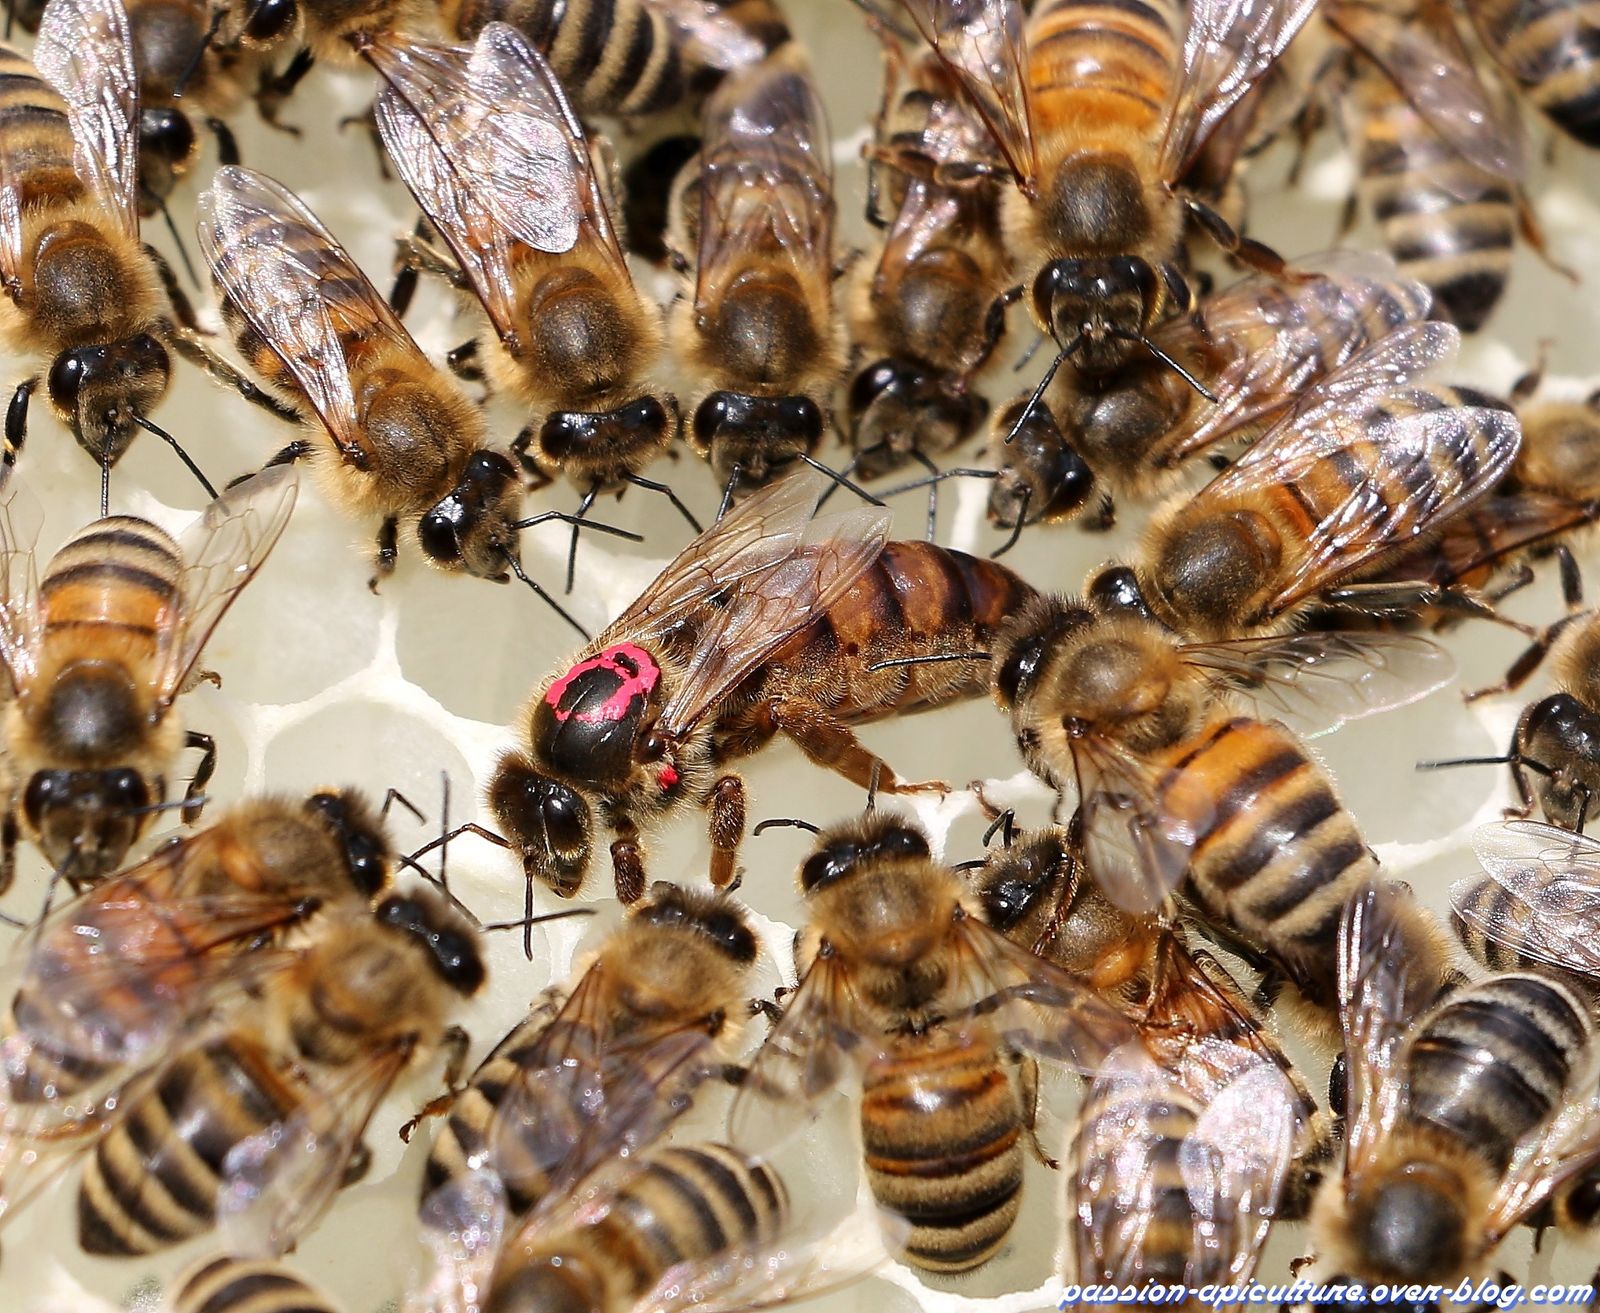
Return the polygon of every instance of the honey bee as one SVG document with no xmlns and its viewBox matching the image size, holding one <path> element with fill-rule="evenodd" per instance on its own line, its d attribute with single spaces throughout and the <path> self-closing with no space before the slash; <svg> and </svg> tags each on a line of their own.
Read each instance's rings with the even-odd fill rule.
<svg viewBox="0 0 1600 1313">
<path fill-rule="evenodd" d="M 1328 775 L 1285 724 L 1241 714 L 1241 700 L 1291 715 L 1308 730 L 1322 730 L 1411 701 L 1447 681 L 1451 664 L 1436 646 L 1412 635 L 1302 633 L 1230 642 L 1186 643 L 1151 619 L 1049 596 L 1029 602 L 1002 628 L 992 649 L 992 686 L 1030 770 L 1059 791 L 1073 784 L 1082 802 L 1082 853 L 1089 873 L 1112 904 L 1137 915 L 1153 915 L 1181 884 L 1205 922 L 1277 982 L 1291 983 L 1302 999 L 1325 1010 L 1334 1003 L 1334 947 L 1341 908 L 1377 865 Z"/>
<path fill-rule="evenodd" d="M 1600 1108 L 1596 1108 L 1594 1027 L 1583 999 L 1550 976 L 1510 972 L 1456 988 L 1430 1007 L 1415 1006 L 1409 945 L 1400 929 L 1408 896 L 1391 885 L 1353 898 L 1340 932 L 1340 1007 L 1347 1060 L 1347 1131 L 1341 1169 L 1324 1180 L 1312 1214 L 1313 1239 L 1330 1270 L 1361 1281 L 1449 1282 L 1478 1273 L 1511 1228 L 1541 1207 L 1557 1189 L 1600 1160 Z"/>
<path fill-rule="evenodd" d="M 1409 0 L 1342 1 L 1328 10 L 1327 21 L 1355 54 L 1344 74 L 1351 85 L 1334 94 L 1347 116 L 1360 178 L 1358 187 L 1402 273 L 1428 285 L 1444 313 L 1465 331 L 1478 330 L 1498 301 L 1508 280 L 1517 228 L 1533 232 L 1520 198 L 1523 146 L 1514 106 L 1481 78 L 1446 6 Z"/>
<path fill-rule="evenodd" d="M 578 892 L 589 865 L 597 820 L 616 833 L 610 854 L 619 897 L 631 904 L 645 891 L 642 829 L 691 803 L 708 808 L 714 885 L 729 886 L 744 828 L 743 780 L 719 769 L 782 734 L 814 760 L 866 788 L 874 778 L 885 792 L 943 789 L 943 784 L 907 784 L 855 738 L 851 726 L 982 693 L 985 663 L 958 657 L 926 668 L 868 670 L 874 662 L 965 651 L 990 634 L 1034 592 L 1005 568 L 923 542 L 886 542 L 889 514 L 869 506 L 811 521 L 829 479 L 805 470 L 762 489 L 691 543 L 601 636 L 540 686 L 520 722 L 521 746 L 503 756 L 487 789 L 490 808 L 527 873 L 566 897 Z"/>
<path fill-rule="evenodd" d="M 909 64 L 894 38 L 884 37 L 886 84 L 872 151 L 868 218 L 886 230 L 877 262 L 861 261 L 850 292 L 851 339 L 865 361 L 849 387 L 849 408 L 856 467 L 870 478 L 890 471 L 915 454 L 934 456 L 966 440 L 982 421 L 988 405 L 971 385 L 1003 335 L 1012 274 L 1000 223 L 1000 185 L 992 176 L 996 162 L 991 140 L 934 55 L 925 53 Z M 877 212 L 887 200 L 888 218 Z"/>
<path fill-rule="evenodd" d="M 15 489 L 0 515 L 0 547 L 10 562 L 0 594 L 0 652 L 10 691 L 0 728 L 5 748 L 1 769 L 6 811 L 0 826 L 0 890 L 11 884 L 18 833 L 39 847 L 59 875 L 78 890 L 117 868 L 167 795 L 169 777 L 183 749 L 198 749 L 202 758 L 184 796 L 184 819 L 195 820 L 217 756 L 211 736 L 186 729 L 173 703 L 204 675 L 198 663 L 215 627 L 264 562 L 290 518 L 297 482 L 291 471 L 270 471 L 235 489 L 208 507 L 179 543 L 154 523 L 128 516 L 101 517 L 73 536 L 51 559 L 39 581 L 31 565 L 35 531 L 25 497 Z"/>
<path fill-rule="evenodd" d="M 513 1216 L 526 1214 L 545 1197 L 558 1197 L 619 1153 L 647 1147 L 686 1108 L 695 1085 L 724 1068 L 720 1060 L 747 1013 L 749 979 L 757 956 L 757 940 L 742 906 L 724 894 L 703 895 L 658 882 L 608 937 L 565 998 L 553 997 L 510 1032 L 491 1052 L 455 1098 L 429 1153 L 423 1185 L 424 1216 L 429 1200 L 476 1171 L 491 1171 L 498 1177 Z"/>
<path fill-rule="evenodd" d="M 1301 283 L 1282 283 L 1259 275 L 1203 299 L 1193 316 L 1171 320 L 1150 332 L 1151 345 L 1177 368 L 1137 360 L 1098 376 L 1064 368 L 1047 398 L 1018 427 L 1020 401 L 1005 409 L 991 430 L 990 453 L 998 473 L 989 501 L 989 519 L 1002 528 L 1017 529 L 1030 522 L 1058 522 L 1079 513 L 1097 489 L 1101 494 L 1101 522 L 1107 521 L 1114 498 L 1148 498 L 1170 482 L 1181 465 L 1211 450 L 1251 442 L 1289 412 L 1307 389 L 1392 332 L 1426 318 L 1431 298 L 1422 285 L 1399 277 L 1387 261 L 1336 254 L 1300 262 L 1321 276 Z M 1184 376 L 1204 378 L 1214 399 L 1207 403 Z"/>
<path fill-rule="evenodd" d="M 170 345 L 189 351 L 171 317 L 184 311 L 170 272 L 139 236 L 139 99 L 127 14 L 118 0 L 55 0 L 44 17 L 31 63 L 15 50 L 0 46 L 0 70 L 6 81 L 0 104 L 0 277 L 6 293 L 1 328 L 11 355 L 49 361 L 43 377 L 31 376 L 17 386 L 5 417 L 6 463 L 13 463 L 25 440 L 30 398 L 43 380 L 51 410 L 103 469 L 103 481 L 141 427 L 171 444 L 212 497 L 216 494 L 178 444 L 147 417 L 166 395 L 171 373 Z"/>
<path fill-rule="evenodd" d="M 1150 332 L 1171 311 L 1188 310 L 1192 296 L 1179 266 L 1185 218 L 1192 217 L 1226 249 L 1275 273 L 1283 263 L 1260 245 L 1241 238 L 1210 208 L 1178 185 L 1220 121 L 1287 46 L 1314 6 L 1301 0 L 1248 8 L 1204 0 L 1186 7 L 1165 3 L 1117 12 L 1071 0 L 1039 0 L 1026 20 L 1019 0 L 961 4 L 946 0 L 901 0 L 904 7 L 990 130 L 1015 186 L 1006 197 L 1006 223 L 1036 325 L 1058 346 L 1057 365 L 1068 359 L 1088 374 L 1115 369 L 1144 349 Z"/>
<path fill-rule="evenodd" d="M 484 416 L 455 383 L 429 360 L 351 258 L 301 200 L 270 178 L 240 167 L 221 168 L 199 202 L 199 244 L 216 282 L 226 320 L 244 357 L 309 420 L 313 416 L 325 440 L 297 439 L 268 464 L 309 460 L 331 500 L 363 518 L 380 518 L 373 586 L 394 571 L 402 521 L 432 565 L 498 581 L 515 574 L 581 633 L 585 632 L 521 567 L 516 548 L 516 532 L 534 521 L 517 519 L 522 487 L 510 459 L 487 445 Z"/>
<path fill-rule="evenodd" d="M 1220 1040 L 1198 1040 L 1214 1065 L 1209 1087 L 1199 1094 L 1174 1079 L 1136 1049 L 1130 1059 L 1117 1054 L 1090 1087 L 1069 1144 L 1065 1215 L 1068 1220 L 1068 1280 L 1075 1282 L 1182 1282 L 1194 1290 L 1213 1282 L 1247 1282 L 1254 1271 L 1288 1176 L 1295 1130 L 1291 1093 L 1280 1070 L 1269 1061 Z"/>
<path fill-rule="evenodd" d="M 318 1217 L 342 1182 L 372 1114 L 402 1072 L 429 1057 L 443 1039 L 451 1008 L 480 989 L 486 974 L 474 931 L 432 894 L 388 895 L 371 911 L 326 922 L 292 962 L 265 980 L 261 1003 L 211 1035 L 182 1048 L 168 1063 L 134 1083 L 84 1165 L 78 1196 L 79 1241 L 87 1253 L 124 1256 L 153 1253 L 224 1223 L 271 1253 L 282 1253 Z"/>
<path fill-rule="evenodd" d="M 493 384 L 539 414 L 512 446 L 529 473 L 546 483 L 563 472 L 583 494 L 582 515 L 597 496 L 632 484 L 665 493 L 698 533 L 700 526 L 666 486 L 640 478 L 642 469 L 666 451 L 678 431 L 677 402 L 649 381 L 664 348 L 660 310 L 632 281 L 584 131 L 547 63 L 516 30 L 491 23 L 470 50 L 421 42 L 374 44 L 370 57 L 388 82 L 376 105 L 377 122 L 392 161 L 454 256 L 457 272 L 480 302 L 493 331 L 481 355 Z"/>
<path fill-rule="evenodd" d="M 342 1313 L 339 1305 L 289 1267 L 277 1260 L 223 1255 L 203 1260 L 176 1277 L 168 1297 L 171 1313 Z"/>
<path fill-rule="evenodd" d="M 440 0 L 442 24 L 452 36 L 472 42 L 491 23 L 508 23 L 539 50 L 582 115 L 617 115 L 627 119 L 662 113 L 704 95 L 731 71 L 755 65 L 790 39 L 787 24 L 772 0 L 567 0 Z"/>
<path fill-rule="evenodd" d="M 1363 612 L 1412 611 L 1426 600 L 1476 614 L 1488 611 L 1469 596 L 1420 584 L 1361 580 L 1501 484 L 1520 446 L 1520 424 L 1508 404 L 1471 389 L 1416 381 L 1423 371 L 1453 353 L 1460 335 L 1452 325 L 1432 322 L 1398 328 L 1326 376 L 1263 436 L 1194 496 L 1179 495 L 1154 516 L 1133 568 L 1137 605 L 1188 638 L 1220 640 L 1281 632 L 1315 605 Z"/>
<path fill-rule="evenodd" d="M 1592 19 L 1576 4 L 1557 4 L 1542 8 L 1504 0 L 1472 0 L 1463 7 L 1485 49 L 1529 101 L 1561 129 L 1586 146 L 1600 146 L 1600 113 L 1596 109 Z"/>
<path fill-rule="evenodd" d="M 686 374 L 704 383 L 691 399 L 686 437 L 693 450 L 708 460 L 727 498 L 769 481 L 788 466 L 812 456 L 824 435 L 828 398 L 844 368 L 843 334 L 833 297 L 835 200 L 825 113 L 802 55 L 789 45 L 761 64 L 726 78 L 706 102 L 699 166 L 684 169 L 675 197 L 672 244 L 678 252 L 693 251 L 693 291 L 673 309 L 668 325 Z"/>
<path fill-rule="evenodd" d="M 799 984 L 737 1093 L 728 1125 L 736 1146 L 778 1144 L 830 1094 L 854 1076 L 861 1084 L 860 1116 L 868 1182 L 879 1205 L 910 1224 L 897 1248 L 903 1260 L 926 1271 L 962 1272 L 982 1264 L 998 1250 L 1019 1212 L 1025 1115 L 1004 1057 L 1013 1050 L 1093 1071 L 1108 1054 L 1134 1039 L 1132 1025 L 1084 984 L 984 924 L 979 903 L 953 870 L 933 859 L 926 835 L 911 821 L 870 810 L 862 820 L 821 831 L 798 876 L 809 914 L 795 951 Z"/>
</svg>

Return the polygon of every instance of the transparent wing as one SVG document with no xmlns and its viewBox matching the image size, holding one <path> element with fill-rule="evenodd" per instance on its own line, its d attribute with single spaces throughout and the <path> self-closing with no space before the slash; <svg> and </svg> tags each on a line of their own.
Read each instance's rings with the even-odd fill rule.
<svg viewBox="0 0 1600 1313">
<path fill-rule="evenodd" d="M 1317 0 L 1190 0 L 1183 56 L 1184 72 L 1168 121 L 1161 152 L 1161 177 L 1174 182 L 1186 171 L 1217 124 L 1282 53 L 1314 10 Z"/>
<path fill-rule="evenodd" d="M 506 1231 L 508 1210 L 504 1189 L 498 1176 L 493 1171 L 477 1170 L 454 1177 L 426 1197 L 420 1211 L 422 1234 L 430 1259 L 420 1279 L 411 1282 L 401 1306 L 407 1313 L 480 1313 L 487 1298 L 489 1280 Z"/>
<path fill-rule="evenodd" d="M 25 169 L 13 155 L 9 140 L 0 135 L 0 275 L 6 294 L 15 299 L 21 288 L 20 275 L 24 253 L 22 206 L 26 183 Z M 49 108 L 62 108 L 58 102 Z M 48 99 L 55 101 L 53 93 Z"/>
<path fill-rule="evenodd" d="M 1401 16 L 1371 4 L 1342 4 L 1330 12 L 1330 22 L 1381 69 L 1425 123 L 1466 160 L 1493 175 L 1515 182 L 1525 174 L 1525 146 L 1520 122 L 1507 102 L 1489 91 L 1458 37 L 1450 13 L 1442 11 L 1421 19 Z"/>
<path fill-rule="evenodd" d="M 1515 821 L 1481 827 L 1474 835 L 1473 848 L 1489 877 L 1506 898 L 1486 903 L 1469 896 L 1481 882 L 1470 878 L 1451 886 L 1451 905 L 1456 915 L 1492 940 L 1545 964 L 1600 979 L 1600 843 L 1559 827 L 1526 821 Z"/>
<path fill-rule="evenodd" d="M 1416 548 L 1384 566 L 1379 577 L 1397 580 L 1427 580 L 1447 584 L 1466 581 L 1521 552 L 1594 522 L 1600 511 L 1593 503 L 1576 501 L 1562 495 L 1519 488 L 1510 492 L 1489 494 L 1450 518 L 1438 533 Z"/>
<path fill-rule="evenodd" d="M 688 61 L 692 66 L 728 71 L 743 68 L 760 62 L 768 53 L 768 47 L 750 30 L 721 12 L 706 0 L 654 0 L 654 6 L 666 15 L 685 38 Z"/>
<path fill-rule="evenodd" d="M 1563 1184 L 1600 1163 L 1600 1095 L 1595 1094 L 1596 1079 L 1600 1074 L 1600 1055 L 1591 1034 L 1589 1047 L 1567 1083 L 1568 1096 L 1550 1120 L 1519 1144 L 1491 1202 L 1483 1240 L 1487 1246 L 1495 1246 L 1515 1226 L 1527 1220 Z"/>
<path fill-rule="evenodd" d="M 1248 702 L 1260 719 L 1284 718 L 1302 736 L 1324 735 L 1350 722 L 1413 703 L 1451 681 L 1457 668 L 1449 652 L 1425 637 L 1397 632 L 1358 632 L 1302 631 L 1280 636 L 1184 646 L 1183 661 L 1206 672 L 1215 690 Z"/>
<path fill-rule="evenodd" d="M 233 1146 L 223 1159 L 217 1202 L 218 1226 L 233 1253 L 278 1255 L 292 1248 L 300 1236 L 319 1218 L 346 1177 L 347 1168 L 374 1111 L 406 1065 L 408 1049 L 395 1045 L 376 1050 L 338 1075 L 324 1075 L 306 1086 L 300 1107 L 291 1115 Z"/>
<path fill-rule="evenodd" d="M 758 65 L 730 74 L 711 95 L 704 109 L 695 305 L 698 310 L 718 303 L 728 281 L 746 268 L 750 251 L 765 251 L 775 260 L 788 264 L 803 284 L 832 280 L 832 228 L 835 215 L 829 137 L 823 107 L 802 55 L 792 42 Z"/>
<path fill-rule="evenodd" d="M 630 278 L 591 164 L 582 127 L 544 58 L 516 30 L 499 23 L 486 26 L 471 49 L 424 42 L 383 42 L 373 49 L 387 84 L 376 103 L 377 124 L 399 172 L 452 249 L 502 338 L 514 332 L 517 291 L 512 266 L 519 246 L 560 254 L 583 246 L 599 254 L 623 281 Z"/>
<path fill-rule="evenodd" d="M 825 1100 L 881 1050 L 878 1043 L 866 1039 L 864 1026 L 844 971 L 834 955 L 818 956 L 785 1006 L 784 1013 L 756 1055 L 729 1111 L 729 1142 L 751 1153 L 766 1154 L 803 1131 L 821 1112 Z"/>
<path fill-rule="evenodd" d="M 900 0 L 921 34 L 950 72 L 958 87 L 986 126 L 1021 189 L 1031 194 L 1038 170 L 1028 95 L 1024 8 L 1017 0 Z"/>
<path fill-rule="evenodd" d="M 33 55 L 35 68 L 65 100 L 75 146 L 75 170 L 106 212 L 116 219 L 124 235 L 136 238 L 139 230 L 138 167 L 139 82 L 127 13 L 121 0 L 50 0 L 44 11 Z"/>
<path fill-rule="evenodd" d="M 39 644 L 43 633 L 43 617 L 39 609 L 38 578 L 35 550 L 44 519 L 43 506 L 15 479 L 9 479 L 0 491 L 0 581 L 0 660 L 5 666 L 13 693 L 23 695 L 36 675 Z"/>
<path fill-rule="evenodd" d="M 434 369 L 361 270 L 310 210 L 282 185 L 260 173 L 234 166 L 220 168 L 198 202 L 198 245 L 224 292 L 288 368 L 334 440 L 342 446 L 362 445 L 361 409 L 353 393 L 342 335 L 379 340 L 411 357 L 419 371 Z"/>
<path fill-rule="evenodd" d="M 162 703 L 169 703 L 186 685 L 213 630 L 271 553 L 292 514 L 298 487 L 298 473 L 290 466 L 267 469 L 230 489 L 207 507 L 179 542 L 184 565 L 179 584 L 181 622 L 162 634 L 163 664 L 157 688 Z"/>
</svg>

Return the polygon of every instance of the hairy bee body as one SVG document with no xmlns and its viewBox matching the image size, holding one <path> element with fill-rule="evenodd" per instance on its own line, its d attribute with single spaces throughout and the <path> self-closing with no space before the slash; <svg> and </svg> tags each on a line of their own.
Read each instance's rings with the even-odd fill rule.
<svg viewBox="0 0 1600 1313">
<path fill-rule="evenodd" d="M 1360 139 L 1356 148 L 1361 191 L 1401 272 L 1429 287 L 1450 319 L 1468 332 L 1479 329 L 1499 300 L 1509 278 L 1518 223 L 1518 205 L 1513 184 L 1466 159 L 1429 127 L 1384 74 L 1364 66 L 1357 75 L 1356 93 L 1361 107 Z"/>
<path fill-rule="evenodd" d="M 907 1261 L 925 1271 L 964 1272 L 986 1261 L 1003 1243 L 1021 1207 L 1023 1111 L 1015 1086 L 989 1036 L 964 1036 L 937 1029 L 920 1035 L 898 1037 L 887 1056 L 876 1058 L 863 1075 L 860 1116 L 868 1180 L 877 1202 L 911 1223 L 902 1243 Z"/>
<path fill-rule="evenodd" d="M 338 1306 L 328 1297 L 282 1263 L 274 1260 L 237 1257 L 219 1257 L 204 1261 L 180 1276 L 170 1297 L 172 1313 L 342 1313 Z"/>
<path fill-rule="evenodd" d="M 533 1230 L 513 1238 L 503 1249 L 488 1289 L 484 1313 L 509 1313 L 530 1308 L 605 1313 L 626 1313 L 673 1266 L 710 1264 L 727 1252 L 768 1245 L 779 1236 L 790 1207 L 781 1178 L 754 1157 L 717 1143 L 698 1143 L 657 1149 L 640 1158 L 600 1219 L 552 1235 Z"/>
<path fill-rule="evenodd" d="M 1597 58 L 1593 13 L 1584 5 L 1567 0 L 1548 0 L 1535 4 L 1515 3 L 1511 0 L 1473 0 L 1466 7 L 1488 51 L 1507 70 L 1527 99 L 1567 133 L 1589 147 L 1600 146 L 1600 62 Z"/>
</svg>

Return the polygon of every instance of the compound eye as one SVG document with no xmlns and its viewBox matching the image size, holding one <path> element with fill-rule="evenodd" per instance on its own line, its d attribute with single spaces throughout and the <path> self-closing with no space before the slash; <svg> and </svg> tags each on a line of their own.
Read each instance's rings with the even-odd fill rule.
<svg viewBox="0 0 1600 1313">
<path fill-rule="evenodd" d="M 808 444 L 820 439 L 822 428 L 822 417 L 819 407 L 808 397 L 795 396 L 782 399 L 778 404 L 778 411 L 783 431 L 802 437 Z"/>
<path fill-rule="evenodd" d="M 244 29 L 250 39 L 262 42 L 272 41 L 286 34 L 295 23 L 297 15 L 297 0 L 257 0 L 250 10 Z"/>
<path fill-rule="evenodd" d="M 859 861 L 862 853 L 861 845 L 853 840 L 844 840 L 830 845 L 809 857 L 802 868 L 801 881 L 803 889 L 809 892 L 836 881 L 854 868 Z"/>
<path fill-rule="evenodd" d="M 508 459 L 497 451 L 481 450 L 471 456 L 464 473 L 464 481 L 484 485 L 499 485 L 515 479 L 515 473 Z"/>
<path fill-rule="evenodd" d="M 638 746 L 637 755 L 640 761 L 648 763 L 658 761 L 666 754 L 668 747 L 666 738 L 653 729 L 642 737 Z"/>
<path fill-rule="evenodd" d="M 878 851 L 883 854 L 893 856 L 905 856 L 926 857 L 931 854 L 925 837 L 916 831 L 906 828 L 897 827 L 888 830 L 883 834 L 877 845 Z"/>
<path fill-rule="evenodd" d="M 858 373 L 852 385 L 850 399 L 851 409 L 857 412 L 863 411 L 877 398 L 887 392 L 900 390 L 905 371 L 899 363 L 893 360 L 882 360 Z"/>
<path fill-rule="evenodd" d="M 439 503 L 419 520 L 417 530 L 419 544 L 430 558 L 436 561 L 452 561 L 460 558 L 459 528 L 463 517 L 463 508 L 458 497 L 452 495 Z"/>
<path fill-rule="evenodd" d="M 173 163 L 186 159 L 195 148 L 196 136 L 192 125 L 186 114 L 169 107 L 154 107 L 141 110 L 139 129 L 140 149 Z"/>
<path fill-rule="evenodd" d="M 80 350 L 62 354 L 54 361 L 48 377 L 48 388 L 51 399 L 62 410 L 76 412 L 83 383 L 90 370 L 91 362 L 88 351 Z"/>
<path fill-rule="evenodd" d="M 1008 707 L 1014 705 L 1026 688 L 1036 676 L 1045 654 L 1048 640 L 1043 636 L 1037 636 L 1015 648 L 996 676 L 996 686 Z"/>
<path fill-rule="evenodd" d="M 33 776 L 25 791 L 23 803 L 26 816 L 36 825 L 45 812 L 66 799 L 69 792 L 65 782 L 58 772 L 42 772 Z"/>
<path fill-rule="evenodd" d="M 541 810 L 548 838 L 558 851 L 574 851 L 582 848 L 585 842 L 585 828 L 583 822 L 584 805 L 571 790 L 561 786 L 551 786 L 541 803 Z"/>
<path fill-rule="evenodd" d="M 146 806 L 150 800 L 142 774 L 132 769 L 119 769 L 107 772 L 104 783 L 105 799 L 108 805 L 119 810 L 133 810 Z"/>
<path fill-rule="evenodd" d="M 170 356 L 166 348 L 160 340 L 148 333 L 141 333 L 127 340 L 122 349 L 125 369 L 135 372 L 158 371 L 170 370 Z"/>
<path fill-rule="evenodd" d="M 707 397 L 696 410 L 693 426 L 695 437 L 703 444 L 708 444 L 722 426 L 728 422 L 731 399 L 730 394 L 723 392 L 716 392 Z"/>
</svg>

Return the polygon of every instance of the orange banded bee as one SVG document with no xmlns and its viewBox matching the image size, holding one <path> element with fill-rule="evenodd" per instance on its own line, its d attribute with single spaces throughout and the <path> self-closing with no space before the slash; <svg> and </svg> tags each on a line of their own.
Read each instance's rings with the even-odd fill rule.
<svg viewBox="0 0 1600 1313">
<path fill-rule="evenodd" d="M 651 824 L 693 803 L 708 809 L 714 885 L 730 885 L 746 815 L 743 781 L 725 765 L 783 735 L 814 761 L 865 787 L 875 778 L 888 793 L 946 787 L 907 783 L 856 739 L 851 726 L 975 696 L 984 689 L 984 662 L 959 658 L 921 668 L 870 669 L 875 662 L 966 651 L 986 638 L 1034 592 L 1006 568 L 925 542 L 886 542 L 889 514 L 869 507 L 811 520 L 829 480 L 822 473 L 801 471 L 762 489 L 691 543 L 601 636 L 540 686 L 519 723 L 521 744 L 503 757 L 489 785 L 489 805 L 527 873 L 566 897 L 578 892 L 589 867 L 597 822 L 617 834 L 610 853 L 619 896 L 631 904 L 645 891 L 641 833 Z"/>
<path fill-rule="evenodd" d="M 203 757 L 183 799 L 185 820 L 198 818 L 201 794 L 215 767 L 215 747 L 209 735 L 186 730 L 174 702 L 204 675 L 198 663 L 215 627 L 262 565 L 287 524 L 296 496 L 293 472 L 273 471 L 248 481 L 209 506 L 180 543 L 149 521 L 127 516 L 104 517 L 84 528 L 52 557 L 40 580 L 33 570 L 32 548 L 37 526 L 27 526 L 25 499 L 14 490 L 0 517 L 0 549 L 8 563 L 0 584 L 0 656 L 11 690 L 0 725 L 5 751 L 0 771 L 6 810 L 0 829 L 0 890 L 10 885 L 18 832 L 40 848 L 60 876 L 77 889 L 117 869 L 168 792 L 168 778 L 183 748 L 199 749 Z"/>
<path fill-rule="evenodd" d="M 168 1297 L 172 1313 L 342 1313 L 339 1305 L 286 1265 L 276 1260 L 227 1256 L 220 1256 L 203 1260 L 175 1278 Z"/>
</svg>

